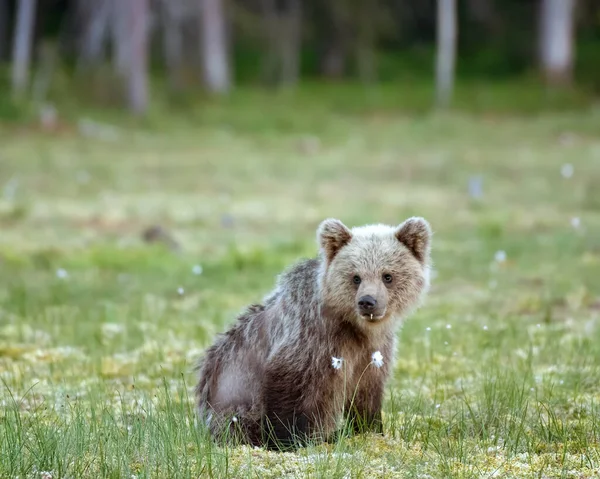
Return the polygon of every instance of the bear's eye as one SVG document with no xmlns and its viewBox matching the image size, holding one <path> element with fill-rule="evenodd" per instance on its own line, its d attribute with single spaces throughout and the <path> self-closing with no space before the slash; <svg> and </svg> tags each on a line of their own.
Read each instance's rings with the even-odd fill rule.
<svg viewBox="0 0 600 479">
<path fill-rule="evenodd" d="M 354 284 L 358 284 L 357 285 L 361 283 L 361 279 L 360 276 L 356 275 L 353 278 L 353 280 Z"/>
<path fill-rule="evenodd" d="M 383 277 L 383 281 L 388 284 L 392 282 L 392 275 L 388 274 L 384 274 Z"/>
</svg>

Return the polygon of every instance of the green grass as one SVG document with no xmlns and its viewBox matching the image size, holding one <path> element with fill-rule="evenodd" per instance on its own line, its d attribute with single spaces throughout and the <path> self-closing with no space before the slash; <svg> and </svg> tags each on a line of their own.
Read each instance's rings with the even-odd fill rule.
<svg viewBox="0 0 600 479">
<path fill-rule="evenodd" d="M 477 114 L 412 115 L 389 108 L 363 113 L 334 108 L 333 101 L 291 99 L 264 105 L 262 94 L 239 103 L 240 117 L 231 105 L 213 105 L 186 117 L 154 118 L 145 130 L 121 126 L 116 141 L 81 138 L 70 125 L 53 134 L 13 125 L 0 128 L 0 380 L 0 477 L 117 477 L 283 477 L 362 478 L 599 477 L 600 462 L 600 117 L 594 109 L 520 117 Z M 425 305 L 405 323 L 384 409 L 385 437 L 360 436 L 333 444 L 279 454 L 251 448 L 218 448 L 196 427 L 193 407 L 194 365 L 201 352 L 245 305 L 267 294 L 280 270 L 297 259 L 316 254 L 315 228 L 324 217 L 337 217 L 350 225 L 378 222 L 397 223 L 414 214 L 425 216 L 435 229 L 433 256 L 436 275 Z M 180 252 L 144 243 L 139 237 L 144 227 L 159 222 L 180 241 Z M 483 197 L 469 197 L 469 177 L 483 177 Z M 561 177 L 561 167 L 569 162 L 575 168 L 571 178 Z"/>
</svg>

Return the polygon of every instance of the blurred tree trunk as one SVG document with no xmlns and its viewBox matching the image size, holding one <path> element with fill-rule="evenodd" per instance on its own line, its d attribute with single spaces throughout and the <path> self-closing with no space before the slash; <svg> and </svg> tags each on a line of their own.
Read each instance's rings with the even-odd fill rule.
<svg viewBox="0 0 600 479">
<path fill-rule="evenodd" d="M 97 0 L 93 2 L 80 1 L 81 9 L 79 13 L 79 20 L 83 27 L 82 38 L 81 40 L 79 64 L 80 68 L 87 68 L 91 66 L 96 66 L 103 61 L 104 47 L 109 34 L 110 25 L 112 14 L 112 0 Z"/>
<path fill-rule="evenodd" d="M 14 94 L 22 94 L 27 87 L 29 78 L 29 73 L 31 58 L 35 18 L 36 0 L 18 0 L 16 7 L 16 18 L 13 37 L 12 66 L 12 86 Z"/>
<path fill-rule="evenodd" d="M 288 0 L 282 19 L 280 44 L 281 52 L 281 83 L 285 86 L 295 86 L 298 82 L 300 71 L 301 39 L 302 10 L 300 0 Z"/>
<path fill-rule="evenodd" d="M 261 0 L 265 26 L 267 49 L 264 62 L 264 75 L 267 83 L 282 86 L 293 86 L 297 84 L 300 72 L 300 58 L 302 39 L 302 9 L 300 0 L 286 0 L 280 3 L 274 0 Z"/>
<path fill-rule="evenodd" d="M 324 48 L 321 60 L 320 68 L 323 75 L 328 78 L 333 79 L 338 79 L 342 77 L 346 71 L 348 51 L 349 47 L 349 25 L 350 9 L 347 2 L 330 2 L 324 10 L 319 12 L 319 22 L 320 28 L 323 32 L 324 39 L 323 44 Z"/>
<path fill-rule="evenodd" d="M 182 71 L 183 57 L 183 36 L 182 32 L 184 15 L 182 0 L 162 0 L 163 26 L 163 47 L 165 62 L 167 69 L 169 85 L 172 90 L 177 91 L 182 89 L 183 85 Z"/>
<path fill-rule="evenodd" d="M 8 48 L 8 36 L 9 18 L 8 0 L 0 0 L 0 62 L 7 60 Z"/>
<path fill-rule="evenodd" d="M 133 14 L 132 9 L 135 9 L 134 3 L 139 0 L 108 0 L 111 4 L 111 38 L 113 61 L 113 66 L 116 72 L 121 75 L 127 76 L 130 68 L 129 64 L 131 51 L 131 19 Z"/>
<path fill-rule="evenodd" d="M 128 54 L 129 66 L 127 78 L 127 95 L 129 108 L 135 115 L 141 115 L 145 113 L 148 107 L 149 96 L 148 89 L 148 57 L 149 43 L 148 39 L 149 21 L 149 0 L 129 0 L 129 15 L 127 16 L 129 31 L 129 56 Z"/>
<path fill-rule="evenodd" d="M 222 94 L 227 93 L 230 89 L 230 70 L 227 43 L 226 31 L 225 12 L 222 0 L 201 0 L 201 40 L 202 62 L 203 77 L 206 88 L 212 93 L 218 93 Z"/>
<path fill-rule="evenodd" d="M 327 46 L 322 60 L 321 69 L 324 76 L 330 79 L 338 79 L 344 76 L 346 64 L 346 52 L 340 39 L 337 37 L 332 38 Z"/>
<path fill-rule="evenodd" d="M 451 101 L 454 87 L 457 37 L 457 21 L 456 0 L 438 0 L 437 11 L 437 41 L 436 64 L 436 97 L 437 105 L 441 107 L 447 107 Z"/>
<path fill-rule="evenodd" d="M 552 85 L 567 85 L 571 83 L 574 58 L 574 17 L 576 0 L 541 0 L 539 40 L 539 49 L 541 68 L 546 81 Z"/>
<path fill-rule="evenodd" d="M 358 14 L 356 20 L 357 24 L 356 55 L 356 63 L 359 77 L 363 83 L 371 83 L 375 81 L 377 75 L 376 70 L 376 62 L 375 39 L 377 35 L 377 26 L 378 6 L 375 1 L 372 6 L 368 2 L 360 1 L 357 12 Z"/>
</svg>

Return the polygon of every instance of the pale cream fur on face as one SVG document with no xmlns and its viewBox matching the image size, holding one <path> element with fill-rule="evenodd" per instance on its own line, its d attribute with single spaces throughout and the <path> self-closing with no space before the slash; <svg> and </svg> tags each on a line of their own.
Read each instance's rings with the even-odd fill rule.
<svg viewBox="0 0 600 479">
<path fill-rule="evenodd" d="M 357 304 L 360 298 L 368 295 L 376 299 L 377 305 L 373 319 L 385 320 L 394 317 L 404 317 L 419 305 L 429 286 L 430 252 L 430 243 L 431 231 L 428 223 L 422 218 L 411 218 L 396 227 L 378 224 L 357 227 L 350 229 L 337 220 L 325 220 L 319 228 L 318 238 L 325 259 L 321 279 L 325 302 L 338 312 L 360 323 L 367 322 L 364 316 L 358 311 Z M 390 275 L 393 280 L 388 284 L 383 281 L 384 275 Z M 360 285 L 353 282 L 354 276 L 360 278 Z"/>
</svg>

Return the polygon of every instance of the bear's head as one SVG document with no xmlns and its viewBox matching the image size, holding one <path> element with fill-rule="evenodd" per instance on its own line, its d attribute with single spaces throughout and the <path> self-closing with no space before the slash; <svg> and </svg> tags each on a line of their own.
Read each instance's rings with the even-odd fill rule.
<svg viewBox="0 0 600 479">
<path fill-rule="evenodd" d="M 321 249 L 322 267 L 320 278 L 324 304 L 327 310 L 365 327 L 369 327 L 384 323 L 392 317 L 404 317 L 417 307 L 429 286 L 430 246 L 432 233 L 428 222 L 424 218 L 414 217 L 408 219 L 396 227 L 378 224 L 349 229 L 340 220 L 328 219 L 322 222 L 317 231 L 318 241 Z"/>
</svg>

